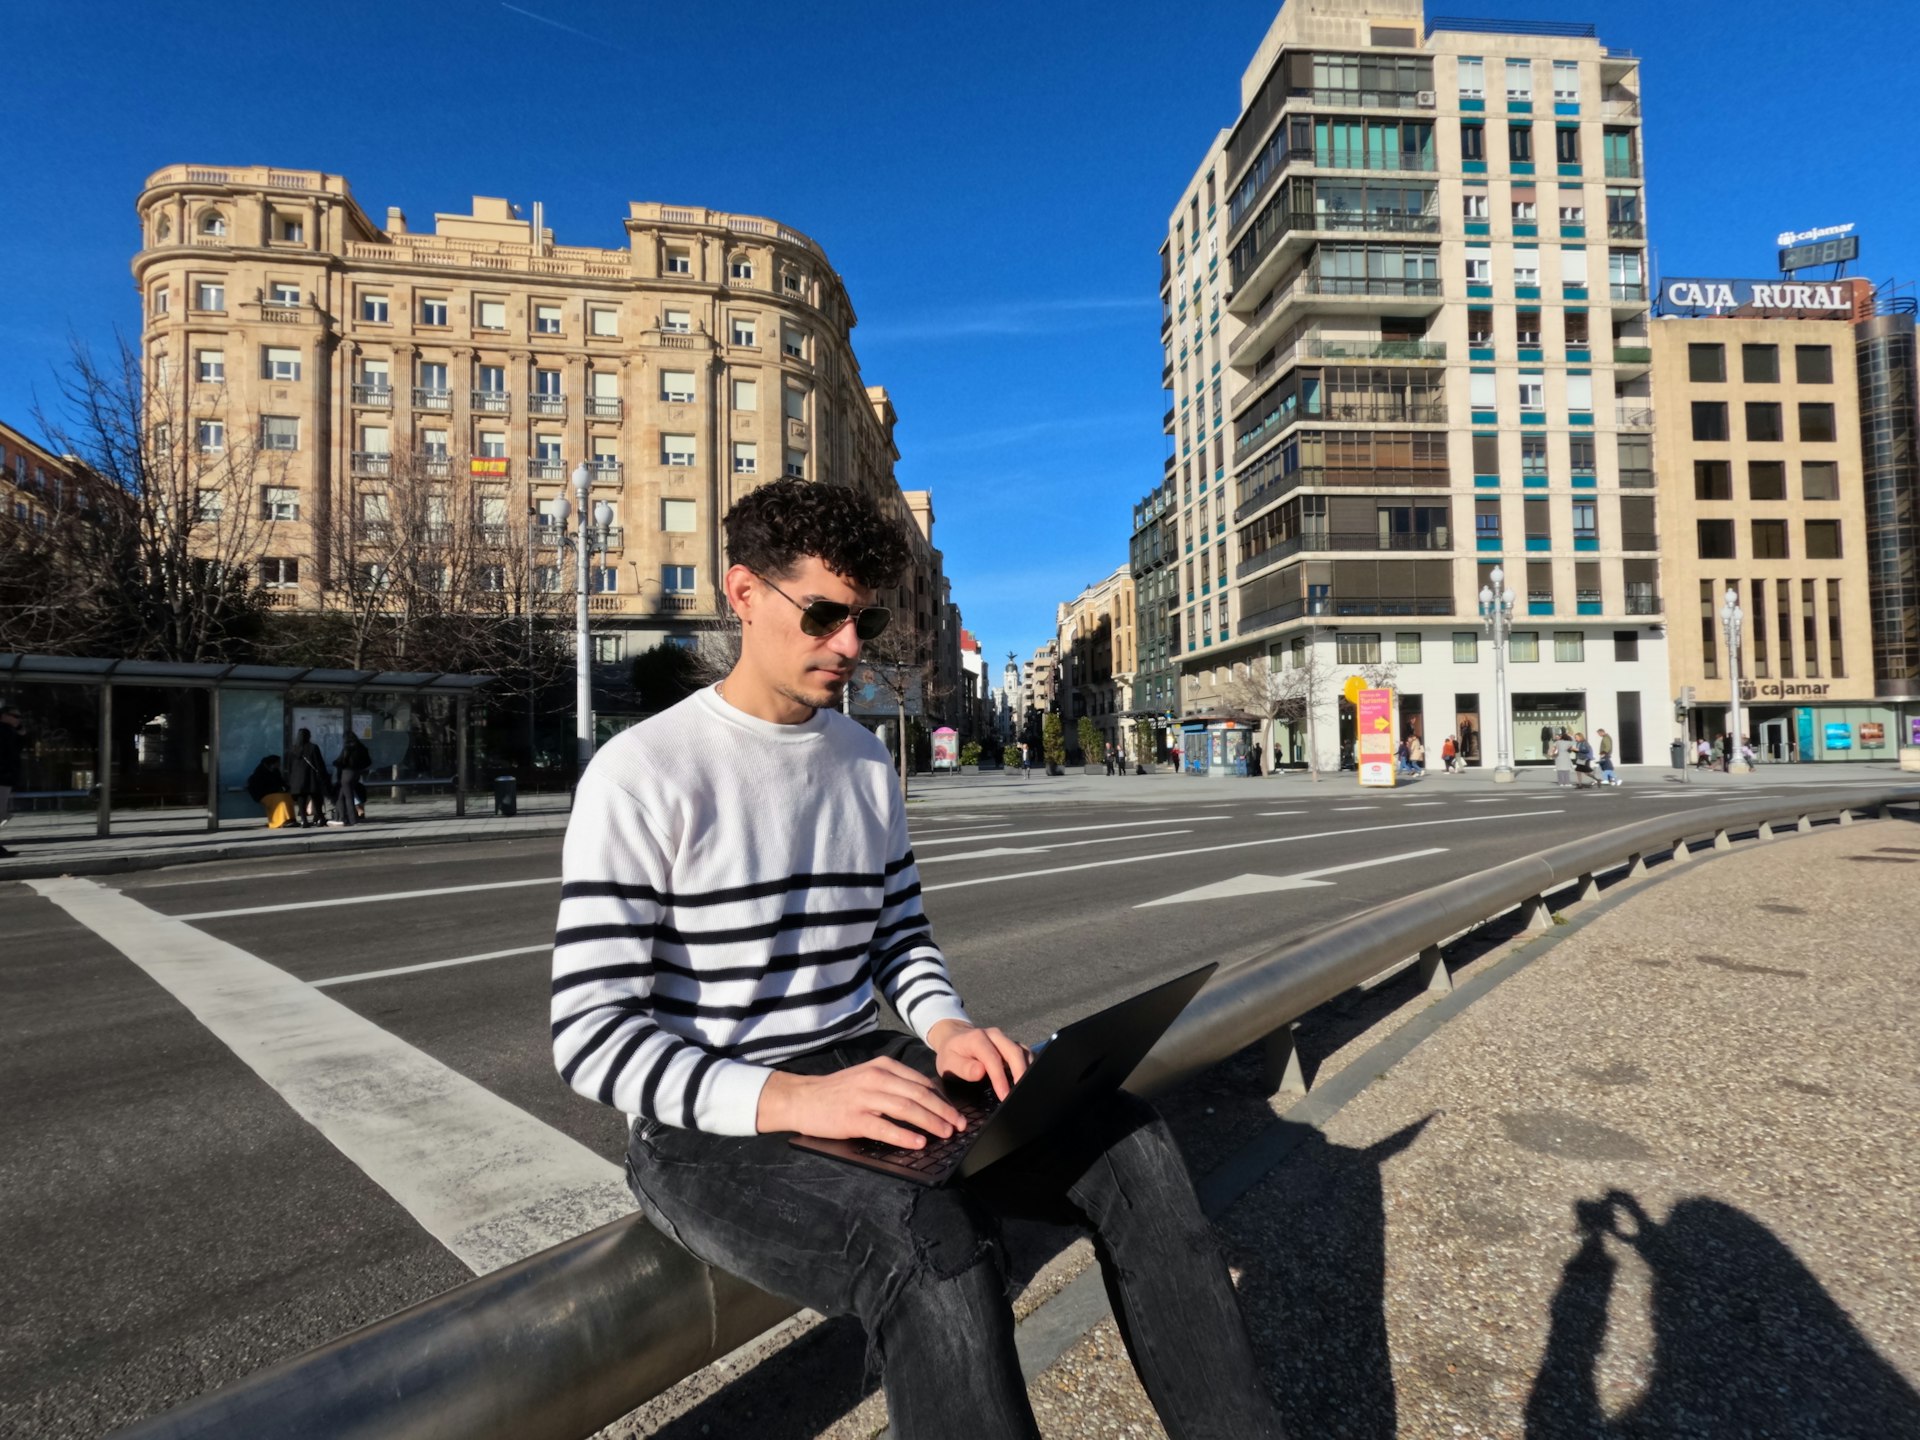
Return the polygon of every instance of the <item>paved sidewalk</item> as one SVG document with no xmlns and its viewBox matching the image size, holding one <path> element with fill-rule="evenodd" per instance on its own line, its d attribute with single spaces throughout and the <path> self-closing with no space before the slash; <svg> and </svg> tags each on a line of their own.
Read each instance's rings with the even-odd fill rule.
<svg viewBox="0 0 1920 1440">
<path fill-rule="evenodd" d="M 1293 1435 L 1391 1437 L 1920 1436 L 1920 1207 L 1913 1202 L 1920 1163 L 1920 887 L 1920 825 L 1897 819 L 1782 838 L 1612 890 L 1573 923 L 1496 959 L 1441 1005 L 1460 1005 L 1505 966 L 1514 972 L 1399 1060 L 1375 1050 L 1351 1061 L 1386 1071 L 1315 1130 L 1311 1096 L 1280 1121 L 1298 1148 L 1222 1217 L 1258 1345 Z M 1035 1380 L 1033 1393 L 1048 1440 L 1162 1434 L 1107 1320 Z"/>
</svg>

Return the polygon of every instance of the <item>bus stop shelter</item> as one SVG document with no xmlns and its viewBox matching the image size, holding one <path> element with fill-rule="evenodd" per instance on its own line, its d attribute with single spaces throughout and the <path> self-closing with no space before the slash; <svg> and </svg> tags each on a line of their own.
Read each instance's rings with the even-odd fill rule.
<svg viewBox="0 0 1920 1440">
<path fill-rule="evenodd" d="M 296 728 L 309 728 L 329 759 L 350 728 L 369 744 L 374 760 L 371 783 L 382 785 L 448 784 L 454 792 L 456 815 L 466 814 L 470 704 L 496 677 L 484 675 L 208 663 L 200 664 L 48 655 L 0 654 L 0 701 L 20 707 L 26 720 L 30 760 L 15 800 L 92 800 L 98 837 L 112 834 L 117 776 L 129 795 L 134 788 L 134 760 L 144 759 L 149 739 L 156 753 L 166 752 L 169 727 L 177 737 L 162 799 L 204 805 L 206 831 L 218 831 L 222 820 L 259 814 L 244 785 L 261 755 L 286 753 Z M 116 691 L 124 705 L 139 691 L 143 716 L 158 713 L 148 731 L 135 733 L 116 721 Z M 183 775 L 196 793 L 187 800 Z"/>
</svg>

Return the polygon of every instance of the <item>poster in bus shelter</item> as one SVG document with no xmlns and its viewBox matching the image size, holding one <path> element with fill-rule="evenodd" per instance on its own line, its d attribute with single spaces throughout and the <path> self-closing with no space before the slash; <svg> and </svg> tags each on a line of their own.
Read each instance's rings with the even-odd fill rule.
<svg viewBox="0 0 1920 1440">
<path fill-rule="evenodd" d="M 959 744 L 957 732 L 949 727 L 939 727 L 932 733 L 932 768 L 937 771 L 954 769 L 958 767 Z"/>
<path fill-rule="evenodd" d="M 1356 758 L 1360 784 L 1364 787 L 1393 787 L 1396 783 L 1393 729 L 1393 690 L 1388 688 L 1360 690 L 1356 706 L 1357 716 Z"/>
</svg>

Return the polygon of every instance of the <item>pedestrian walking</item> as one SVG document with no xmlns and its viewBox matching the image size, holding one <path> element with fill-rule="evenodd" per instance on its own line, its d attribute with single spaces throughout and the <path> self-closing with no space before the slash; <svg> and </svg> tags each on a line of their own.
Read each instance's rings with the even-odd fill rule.
<svg viewBox="0 0 1920 1440">
<path fill-rule="evenodd" d="M 1616 773 L 1613 761 L 1613 741 L 1608 731 L 1601 727 L 1597 732 L 1599 765 L 1601 777 L 1604 784 L 1617 787 L 1622 784 Z"/>
<path fill-rule="evenodd" d="M 303 727 L 296 732 L 294 745 L 287 755 L 284 767 L 288 791 L 292 797 L 294 821 L 302 829 L 325 823 L 323 796 L 328 792 L 328 773 L 326 763 L 319 748 L 312 740 L 310 731 Z"/>
<path fill-rule="evenodd" d="M 1423 742 L 1417 733 L 1408 738 L 1408 759 L 1413 775 L 1424 776 L 1425 751 Z"/>
<path fill-rule="evenodd" d="M 1696 768 L 1705 769 L 1711 762 L 1711 749 L 1710 742 L 1703 736 L 1697 743 L 1695 750 L 1695 756 Z"/>
<path fill-rule="evenodd" d="M 1116 773 L 1116 766 L 1114 748 L 1110 745 L 1106 745 L 1104 752 L 1104 761 L 1105 773 L 1107 777 L 1113 777 Z"/>
<path fill-rule="evenodd" d="M 1402 774 L 1409 773 L 1411 769 L 1408 738 L 1403 737 L 1396 749 L 1396 772 Z"/>
<path fill-rule="evenodd" d="M 1715 736 L 1712 740 L 1709 747 L 1709 763 L 1711 768 L 1718 769 L 1723 767 L 1725 753 L 1722 740 L 1719 736 Z"/>
<path fill-rule="evenodd" d="M 1249 757 L 1249 774 L 1254 777 L 1259 777 L 1263 772 L 1263 753 L 1262 746 L 1256 741 L 1250 748 Z"/>
<path fill-rule="evenodd" d="M 22 785 L 24 741 L 21 733 L 23 720 L 19 710 L 10 705 L 0 708 L 0 826 L 11 821 L 13 791 Z M 15 852 L 0 846 L 0 856 L 10 856 Z"/>
<path fill-rule="evenodd" d="M 1019 762 L 1024 779 L 1030 777 L 1030 767 L 1029 748 L 1027 742 L 1019 742 Z"/>
<path fill-rule="evenodd" d="M 1123 1091 L 1082 1111 L 1072 1124 L 976 1176 L 932 1187 L 789 1145 L 789 1134 L 919 1150 L 964 1126 L 940 1077 L 1008 1093 L 1031 1060 L 1025 1046 L 970 1017 L 923 909 L 904 807 L 884 748 L 837 708 L 860 651 L 889 621 L 876 600 L 911 559 L 902 530 L 853 487 L 778 481 L 747 494 L 726 516 L 725 601 L 741 619 L 739 659 L 722 681 L 611 739 L 582 778 L 568 828 L 551 977 L 555 1067 L 578 1094 L 631 1116 L 626 1178 L 647 1220 L 708 1264 L 805 1307 L 857 1319 L 882 1379 L 895 1435 L 1038 1436 L 1016 1346 L 1001 1225 L 1007 1215 L 1053 1215 L 1089 1228 L 1146 1391 L 1170 1435 L 1277 1440 L 1282 1431 L 1221 1252 L 1169 1130 L 1152 1105 Z M 710 902 L 695 926 L 684 908 L 689 895 Z M 883 998 L 904 1028 L 882 1022 Z"/>
<path fill-rule="evenodd" d="M 1456 762 L 1458 755 L 1458 746 L 1454 737 L 1450 735 L 1444 738 L 1442 746 L 1443 773 L 1451 774 L 1456 773 Z"/>
<path fill-rule="evenodd" d="M 1573 788 L 1574 745 L 1570 736 L 1563 730 L 1552 740 L 1552 752 L 1555 768 L 1555 782 L 1558 787 Z"/>
<path fill-rule="evenodd" d="M 358 787 L 359 778 L 371 764 L 370 756 L 364 744 L 357 735 L 349 731 L 343 741 L 340 753 L 334 763 L 338 817 L 330 825 L 350 827 L 364 817 Z"/>
</svg>

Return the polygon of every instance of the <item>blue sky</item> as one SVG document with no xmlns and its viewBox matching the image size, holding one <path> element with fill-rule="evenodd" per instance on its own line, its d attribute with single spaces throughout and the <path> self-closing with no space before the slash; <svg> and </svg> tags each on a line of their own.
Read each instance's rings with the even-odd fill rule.
<svg viewBox="0 0 1920 1440">
<path fill-rule="evenodd" d="M 131 206 L 145 175 L 167 163 L 276 164 L 344 173 L 370 215 L 397 203 L 419 228 L 478 193 L 542 202 L 561 242 L 616 245 L 627 200 L 662 200 L 773 216 L 818 238 L 845 278 L 861 321 L 853 338 L 868 383 L 889 386 L 899 412 L 900 484 L 931 489 L 956 601 L 994 660 L 1050 635 L 1054 605 L 1125 560 L 1131 506 L 1161 475 L 1157 246 L 1170 209 L 1213 133 L 1236 115 L 1238 78 L 1276 9 L 1270 1 L 928 5 L 740 1 L 728 7 L 538 0 L 342 0 L 323 6 L 73 0 L 9 11 L 8 121 L 0 149 L 12 198 L 0 248 L 0 416 L 28 429 L 72 334 L 99 344 L 137 321 L 127 265 L 137 239 Z M 1920 279 L 1909 134 L 1920 16 L 1914 0 L 1857 0 L 1845 6 L 1616 0 L 1434 0 L 1433 13 L 1600 22 L 1603 40 L 1643 56 L 1651 232 L 1660 274 L 1768 276 L 1778 230 L 1857 221 L 1867 276 Z"/>
</svg>

